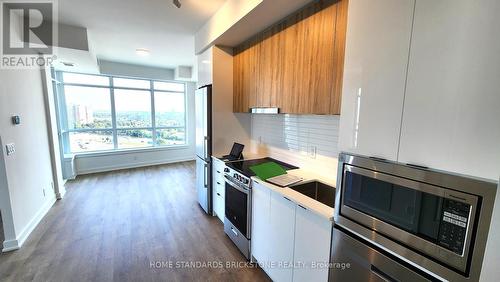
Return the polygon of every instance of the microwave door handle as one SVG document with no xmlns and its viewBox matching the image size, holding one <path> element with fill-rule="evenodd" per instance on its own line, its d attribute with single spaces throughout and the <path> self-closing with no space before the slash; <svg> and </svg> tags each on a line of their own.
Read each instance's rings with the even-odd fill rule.
<svg viewBox="0 0 500 282">
<path fill-rule="evenodd" d="M 443 199 L 441 198 L 439 198 L 438 203 L 438 205 L 436 209 L 435 216 L 435 221 L 440 221 L 441 219 L 442 211 L 442 207 Z"/>
</svg>

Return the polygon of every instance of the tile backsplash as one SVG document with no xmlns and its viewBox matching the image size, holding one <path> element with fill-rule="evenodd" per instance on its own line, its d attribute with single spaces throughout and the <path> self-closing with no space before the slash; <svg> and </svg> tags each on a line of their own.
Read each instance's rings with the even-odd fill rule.
<svg viewBox="0 0 500 282">
<path fill-rule="evenodd" d="M 252 141 L 252 150 L 261 154 L 266 154 L 277 159 L 293 164 L 305 169 L 311 170 L 334 179 L 336 175 L 338 148 L 339 116 L 307 115 L 291 115 L 287 114 L 277 115 L 254 114 L 252 117 L 251 137 Z"/>
</svg>

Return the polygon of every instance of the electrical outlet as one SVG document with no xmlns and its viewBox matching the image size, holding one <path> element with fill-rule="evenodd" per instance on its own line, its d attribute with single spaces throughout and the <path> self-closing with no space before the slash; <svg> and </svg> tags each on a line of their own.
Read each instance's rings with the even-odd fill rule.
<svg viewBox="0 0 500 282">
<path fill-rule="evenodd" d="M 13 143 L 9 143 L 11 144 L 6 144 L 6 151 L 7 155 L 11 155 L 15 153 L 15 144 Z"/>
<path fill-rule="evenodd" d="M 316 146 L 309 146 L 309 150 L 308 153 L 309 157 L 315 159 L 316 157 L 316 150 L 317 150 Z"/>
</svg>

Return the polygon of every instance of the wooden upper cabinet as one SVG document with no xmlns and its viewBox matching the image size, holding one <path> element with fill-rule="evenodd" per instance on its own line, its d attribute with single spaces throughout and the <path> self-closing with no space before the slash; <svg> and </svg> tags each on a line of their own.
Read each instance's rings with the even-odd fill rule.
<svg viewBox="0 0 500 282">
<path fill-rule="evenodd" d="M 341 97 L 347 4 L 347 0 L 326 0 L 313 3 L 235 48 L 234 65 L 234 112 L 248 112 L 251 107 L 279 107 L 282 113 L 309 114 L 340 114 L 340 101 Z"/>
</svg>

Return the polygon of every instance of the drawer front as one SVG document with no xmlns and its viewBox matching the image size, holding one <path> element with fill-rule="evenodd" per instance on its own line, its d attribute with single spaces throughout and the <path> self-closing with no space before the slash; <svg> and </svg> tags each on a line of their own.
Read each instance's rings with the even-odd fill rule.
<svg viewBox="0 0 500 282">
<path fill-rule="evenodd" d="M 402 265 L 374 249 L 368 246 L 334 227 L 332 235 L 331 254 L 330 263 L 337 266 L 330 269 L 329 274 L 329 282 L 340 281 L 413 281 L 417 282 L 430 280 Z M 344 269 L 342 264 L 350 264 Z"/>
</svg>

